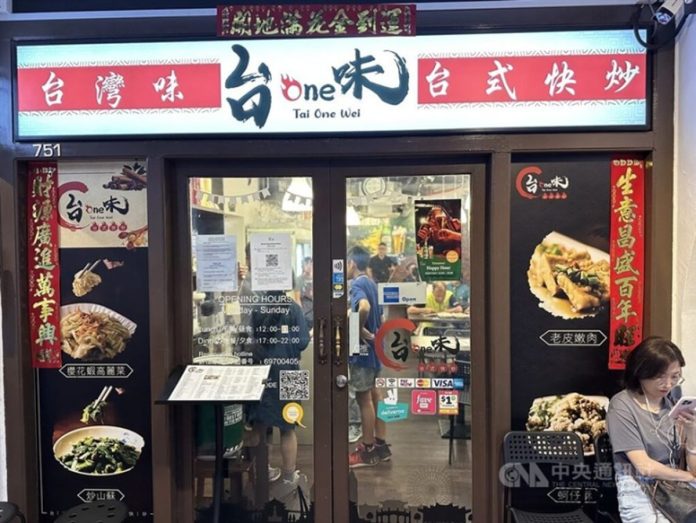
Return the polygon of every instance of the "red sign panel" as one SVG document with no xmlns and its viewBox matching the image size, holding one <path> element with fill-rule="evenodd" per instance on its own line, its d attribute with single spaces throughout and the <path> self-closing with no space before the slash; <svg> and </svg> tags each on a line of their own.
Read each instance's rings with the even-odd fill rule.
<svg viewBox="0 0 696 523">
<path fill-rule="evenodd" d="M 548 56 L 508 56 L 441 58 L 426 58 L 418 60 L 418 104 L 459 103 L 561 101 L 584 100 L 636 100 L 646 98 L 646 58 L 644 54 L 629 54 L 619 55 L 602 54 L 598 55 Z"/>
<path fill-rule="evenodd" d="M 626 158 L 613 160 L 611 170 L 611 227 L 610 240 L 611 268 L 609 369 L 624 370 L 626 355 L 642 341 L 644 272 L 644 200 L 645 166 L 643 160 Z"/>
<path fill-rule="evenodd" d="M 267 6 L 257 5 L 235 6 L 217 6 L 217 26 L 218 36 L 240 38 L 334 37 L 345 36 L 415 36 L 415 25 L 416 9 L 414 4 L 352 5 L 283 5 Z"/>
<path fill-rule="evenodd" d="M 28 192 L 28 254 L 29 294 L 28 298 L 30 343 L 33 368 L 59 368 L 61 364 L 60 321 L 60 275 L 58 251 L 58 212 L 57 203 L 58 169 L 56 163 L 35 163 L 30 165 Z"/>
<path fill-rule="evenodd" d="M 18 83 L 21 87 L 18 91 L 19 111 L 86 110 L 162 109 L 205 108 L 219 108 L 221 97 L 220 64 L 176 64 L 172 65 L 114 65 L 98 67 L 67 67 L 29 68 L 17 69 Z"/>
</svg>

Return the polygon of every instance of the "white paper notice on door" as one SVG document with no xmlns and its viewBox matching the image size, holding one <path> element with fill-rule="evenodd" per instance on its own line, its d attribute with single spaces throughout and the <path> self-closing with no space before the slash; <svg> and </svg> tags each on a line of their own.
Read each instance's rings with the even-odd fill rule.
<svg viewBox="0 0 696 523">
<path fill-rule="evenodd" d="M 232 235 L 198 235 L 196 242 L 196 259 L 197 263 L 196 278 L 196 290 L 202 292 L 233 292 L 237 290 L 237 284 L 238 276 L 237 271 L 236 236 Z"/>
<path fill-rule="evenodd" d="M 252 233 L 250 237 L 251 273 L 251 283 L 252 291 L 286 291 L 293 289 L 292 272 L 292 236 L 288 233 Z"/>
</svg>

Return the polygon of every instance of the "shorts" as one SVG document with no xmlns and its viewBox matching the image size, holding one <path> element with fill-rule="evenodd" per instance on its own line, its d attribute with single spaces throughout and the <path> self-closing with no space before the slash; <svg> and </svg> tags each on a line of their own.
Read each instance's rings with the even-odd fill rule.
<svg viewBox="0 0 696 523">
<path fill-rule="evenodd" d="M 349 385 L 355 392 L 365 392 L 375 387 L 375 381 L 379 373 L 379 369 L 368 367 L 363 367 L 349 364 Z"/>
<path fill-rule="evenodd" d="M 668 519 L 655 509 L 650 499 L 636 479 L 630 475 L 621 475 L 617 474 L 616 479 L 618 505 L 622 523 L 669 523 Z"/>
</svg>

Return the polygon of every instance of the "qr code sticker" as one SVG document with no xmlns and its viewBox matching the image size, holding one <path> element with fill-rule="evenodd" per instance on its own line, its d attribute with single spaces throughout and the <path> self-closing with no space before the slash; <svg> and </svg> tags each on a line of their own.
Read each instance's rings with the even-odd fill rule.
<svg viewBox="0 0 696 523">
<path fill-rule="evenodd" d="M 265 257 L 266 261 L 265 266 L 268 267 L 278 267 L 279 263 L 278 254 L 266 254 Z"/>
<path fill-rule="evenodd" d="M 280 370 L 279 395 L 279 399 L 285 401 L 310 400 L 310 383 L 308 370 Z"/>
</svg>

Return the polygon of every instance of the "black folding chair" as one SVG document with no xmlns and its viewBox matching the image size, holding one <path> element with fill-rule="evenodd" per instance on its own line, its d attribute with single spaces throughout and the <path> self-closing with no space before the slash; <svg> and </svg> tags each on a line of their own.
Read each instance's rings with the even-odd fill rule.
<svg viewBox="0 0 696 523">
<path fill-rule="evenodd" d="M 17 517 L 22 523 L 26 523 L 25 517 L 14 503 L 8 502 L 0 502 L 0 523 L 8 523 L 12 522 Z"/>
<path fill-rule="evenodd" d="M 541 464 L 551 464 L 580 465 L 584 463 L 584 456 L 582 443 L 578 435 L 572 432 L 541 432 L 511 431 L 504 437 L 504 477 L 512 479 L 520 477 L 517 468 L 522 465 Z M 562 513 L 536 512 L 518 509 L 511 506 L 511 485 L 506 484 L 504 493 L 505 509 L 505 521 L 507 521 L 508 513 L 512 514 L 514 522 L 519 523 L 592 523 L 591 519 L 580 509 Z"/>
<path fill-rule="evenodd" d="M 608 433 L 605 432 L 594 439 L 595 461 L 598 465 L 602 464 L 611 466 L 613 463 L 613 451 Z M 616 495 L 615 489 L 603 488 L 599 489 L 599 497 L 597 501 L 597 514 L 602 516 L 615 523 L 620 523 L 619 517 L 611 512 L 614 508 L 610 502 L 611 500 L 610 495 Z M 611 468 L 612 472 L 612 480 L 613 478 L 613 468 Z"/>
</svg>

